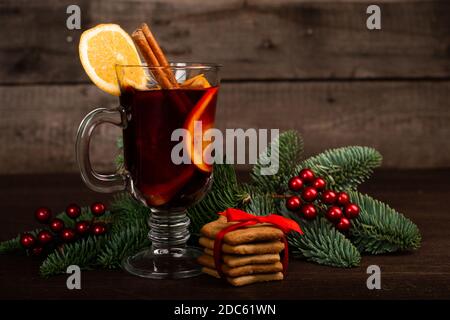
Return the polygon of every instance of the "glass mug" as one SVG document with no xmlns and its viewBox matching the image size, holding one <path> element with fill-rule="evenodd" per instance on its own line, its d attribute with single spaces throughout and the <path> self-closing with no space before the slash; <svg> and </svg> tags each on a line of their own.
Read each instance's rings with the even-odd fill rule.
<svg viewBox="0 0 450 320">
<path fill-rule="evenodd" d="M 219 65 L 208 64 L 176 63 L 166 67 L 151 67 L 143 65 L 126 66 L 122 65 L 115 66 L 120 90 L 120 106 L 115 109 L 98 108 L 92 111 L 82 120 L 77 133 L 76 150 L 77 160 L 83 181 L 92 190 L 106 193 L 126 190 L 136 199 L 151 209 L 148 223 L 150 228 L 148 236 L 152 243 L 151 247 L 125 259 L 122 264 L 123 268 L 133 274 L 143 277 L 160 279 L 169 278 L 184 278 L 198 275 L 201 271 L 196 259 L 202 252 L 197 248 L 185 246 L 190 234 L 188 228 L 190 222 L 185 209 L 199 201 L 209 189 L 212 183 L 212 166 L 201 162 L 175 164 L 172 158 L 172 148 L 180 142 L 171 140 L 172 134 L 178 128 L 191 129 L 193 121 L 201 121 L 204 129 L 213 127 L 214 123 L 217 95 L 220 80 L 218 75 Z M 101 174 L 92 169 L 89 156 L 90 137 L 96 126 L 103 123 L 109 123 L 121 127 L 123 131 L 124 170 L 111 174 Z M 167 67 L 171 69 L 178 83 L 202 75 L 209 83 L 211 87 L 194 86 L 189 87 L 181 85 L 172 89 L 161 89 L 154 78 L 162 72 L 168 72 Z M 134 85 L 130 76 L 137 72 L 144 73 L 147 80 L 145 85 Z"/>
</svg>

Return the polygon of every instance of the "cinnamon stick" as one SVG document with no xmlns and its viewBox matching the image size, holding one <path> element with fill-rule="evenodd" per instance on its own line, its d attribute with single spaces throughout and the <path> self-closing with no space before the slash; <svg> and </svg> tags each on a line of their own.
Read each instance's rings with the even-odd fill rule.
<svg viewBox="0 0 450 320">
<path fill-rule="evenodd" d="M 160 67 L 160 63 L 158 59 L 147 40 L 142 30 L 138 28 L 138 29 L 133 32 L 132 37 L 134 41 L 138 47 L 141 53 L 149 66 Z M 173 88 L 173 85 L 163 70 L 159 68 L 155 68 L 153 71 L 157 81 L 162 87 L 168 89 Z"/>
<path fill-rule="evenodd" d="M 147 63 L 151 67 L 162 67 L 152 69 L 152 72 L 160 85 L 164 89 L 170 89 L 179 87 L 175 77 L 165 56 L 155 38 L 151 32 L 147 24 L 143 23 L 140 27 L 133 32 L 132 37 L 133 39 Z M 185 113 L 189 110 L 187 106 L 191 104 L 190 100 L 181 92 L 178 94 L 169 96 L 174 100 L 174 105 L 178 108 L 180 112 Z"/>
<path fill-rule="evenodd" d="M 172 84 L 174 87 L 178 87 L 178 84 L 174 75 L 171 69 L 170 69 L 168 61 L 165 56 L 161 48 L 152 33 L 150 29 L 146 23 L 142 23 L 140 28 L 142 31 L 150 47 L 158 61 L 160 66 L 165 67 L 164 71 L 169 80 Z"/>
</svg>

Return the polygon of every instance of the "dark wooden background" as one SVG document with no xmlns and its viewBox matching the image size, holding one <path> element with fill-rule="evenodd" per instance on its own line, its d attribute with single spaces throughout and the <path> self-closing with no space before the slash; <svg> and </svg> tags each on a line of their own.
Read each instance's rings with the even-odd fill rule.
<svg viewBox="0 0 450 320">
<path fill-rule="evenodd" d="M 394 168 L 423 168 L 450 167 L 450 1 L 376 0 L 382 11 L 382 31 L 366 30 L 366 8 L 373 1 L 359 0 L 302 1 L 284 0 L 243 1 L 233 0 L 204 1 L 186 0 L 154 1 L 142 0 L 84 1 L 62 0 L 0 0 L 0 174 L 75 172 L 74 143 L 77 126 L 84 115 L 96 106 L 114 107 L 118 100 L 102 92 L 90 83 L 80 64 L 78 56 L 78 39 L 83 30 L 99 23 L 115 22 L 130 32 L 141 22 L 149 23 L 172 61 L 209 61 L 223 64 L 223 81 L 217 117 L 218 128 L 263 128 L 298 129 L 304 136 L 308 155 L 333 147 L 355 144 L 377 147 L 384 156 L 384 166 Z M 111 169 L 111 158 L 116 153 L 114 141 L 119 132 L 111 127 L 102 127 L 94 144 L 93 159 L 98 169 Z M 66 28 L 66 9 L 69 4 L 78 4 L 81 9 L 82 30 L 71 31 Z"/>
<path fill-rule="evenodd" d="M 226 0 L 205 1 L 191 0 L 39 0 L 0 0 L 0 217 L 0 240 L 5 240 L 24 230 L 37 227 L 31 216 L 36 206 L 45 205 L 59 212 L 72 200 L 84 205 L 96 200 L 108 201 L 112 195 L 100 195 L 86 189 L 77 173 L 74 148 L 75 134 L 82 117 L 96 106 L 113 107 L 119 102 L 92 85 L 81 67 L 78 56 L 78 40 L 82 31 L 99 23 L 117 23 L 130 33 L 141 22 L 149 23 L 172 61 L 204 61 L 224 64 L 217 120 L 218 128 L 261 128 L 298 129 L 304 136 L 307 156 L 328 148 L 356 144 L 376 147 L 384 156 L 383 168 L 361 190 L 391 205 L 417 223 L 423 235 L 422 247 L 418 252 L 376 256 L 364 256 L 361 267 L 348 270 L 325 267 L 296 260 L 291 260 L 289 281 L 251 286 L 236 290 L 204 276 L 187 280 L 181 285 L 176 281 L 147 281 L 127 275 L 121 270 L 88 272 L 83 278 L 83 291 L 66 291 L 64 276 L 43 280 L 37 274 L 38 262 L 22 256 L 0 256 L 0 299 L 59 298 L 97 299 L 101 298 L 158 299 L 164 298 L 219 299 L 315 298 L 448 299 L 450 290 L 449 271 L 450 219 L 445 205 L 450 196 L 450 1 L 377 0 Z M 113 167 L 112 160 L 116 152 L 115 141 L 120 132 L 106 125 L 99 130 L 92 149 L 94 163 L 98 169 L 107 170 Z M 365 286 L 366 266 L 377 263 L 383 270 L 383 290 L 368 291 Z M 366 30 L 366 7 L 372 3 L 380 4 L 382 12 L 382 31 Z M 66 28 L 66 7 L 71 4 L 79 4 L 82 14 L 82 30 L 71 31 Z"/>
</svg>

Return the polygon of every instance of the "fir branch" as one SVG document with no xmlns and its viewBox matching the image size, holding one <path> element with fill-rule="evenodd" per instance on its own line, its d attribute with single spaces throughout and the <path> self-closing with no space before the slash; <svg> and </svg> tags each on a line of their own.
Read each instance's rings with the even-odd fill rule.
<svg viewBox="0 0 450 320">
<path fill-rule="evenodd" d="M 372 148 L 357 146 L 352 146 L 328 150 L 316 156 L 309 158 L 296 167 L 295 175 L 303 168 L 310 168 L 314 171 L 316 175 L 321 176 L 328 182 L 328 188 L 338 191 L 349 190 L 355 190 L 357 186 L 371 176 L 373 169 L 381 165 L 382 157 L 378 151 Z M 287 176 L 284 184 L 286 187 L 290 176 Z"/>
<path fill-rule="evenodd" d="M 247 184 L 243 184 L 243 188 L 246 192 L 248 194 L 248 198 L 244 199 L 240 208 L 255 215 L 268 215 L 277 212 L 276 207 L 274 199 L 271 193 L 267 193 L 263 192 L 256 186 Z"/>
<path fill-rule="evenodd" d="M 255 185 L 257 185 L 262 190 L 268 192 L 279 192 L 283 183 L 290 174 L 300 160 L 303 152 L 303 141 L 298 132 L 291 130 L 280 134 L 279 136 L 274 139 L 265 151 L 261 153 L 256 164 L 251 173 L 251 177 Z M 279 146 L 277 154 L 274 154 L 274 157 L 278 157 L 279 163 L 279 171 L 274 175 L 261 175 L 261 169 L 267 166 L 267 163 L 270 163 L 270 159 L 273 151 L 275 153 L 277 150 L 273 147 L 276 142 Z"/>
<path fill-rule="evenodd" d="M 293 252 L 294 256 L 306 258 L 306 260 L 315 262 L 320 264 L 338 267 L 352 267 L 360 265 L 361 256 L 357 249 L 343 234 L 338 231 L 324 218 L 318 218 L 311 222 L 291 216 L 301 225 L 304 235 L 300 235 L 296 233 L 289 234 L 288 239 L 290 245 Z"/>
<path fill-rule="evenodd" d="M 78 240 L 77 242 L 65 244 L 60 248 L 55 250 L 53 253 L 49 254 L 40 267 L 40 274 L 44 277 L 48 277 L 56 274 L 65 273 L 68 266 L 73 265 L 77 265 L 84 270 L 94 266 L 96 259 L 101 247 L 104 243 L 106 238 L 105 236 L 90 236 L 90 237 Z"/>
<path fill-rule="evenodd" d="M 20 242 L 20 235 L 16 236 L 16 237 L 9 240 L 4 241 L 0 243 L 0 254 L 5 254 L 14 252 L 18 251 L 22 249 Z"/>
<path fill-rule="evenodd" d="M 81 207 L 81 215 L 77 219 L 73 219 L 67 216 L 65 212 L 58 213 L 56 217 L 63 220 L 65 226 L 70 228 L 74 228 L 76 221 L 86 220 L 105 221 L 103 220 L 109 221 L 111 212 L 109 211 L 106 212 L 103 217 L 99 218 L 94 216 L 91 211 L 89 207 Z M 24 250 L 23 249 L 20 243 L 20 239 L 21 233 L 14 238 L 1 242 L 0 243 L 0 254 L 5 253 L 9 253 L 17 251 Z M 31 234 L 36 237 L 39 232 L 46 228 L 39 228 L 31 231 L 26 232 Z"/>
<path fill-rule="evenodd" d="M 104 268 L 115 268 L 120 266 L 122 260 L 127 256 L 135 253 L 141 249 L 150 246 L 150 242 L 147 235 L 149 230 L 147 222 L 150 213 L 150 209 L 137 201 L 125 192 L 116 196 L 111 206 L 111 211 L 114 212 L 113 217 L 114 218 L 111 231 L 108 235 L 104 245 L 101 249 L 97 261 L 100 266 Z"/>
<path fill-rule="evenodd" d="M 144 205 L 135 200 L 132 196 L 127 193 L 119 193 L 115 198 L 110 207 L 113 213 L 112 217 L 113 217 L 112 233 L 120 232 L 125 229 L 130 225 L 136 226 L 137 224 L 143 228 L 148 229 L 147 222 L 150 213 L 150 209 Z"/>
<path fill-rule="evenodd" d="M 74 228 L 76 223 L 76 221 L 80 221 L 82 216 L 82 220 L 90 220 L 87 216 L 88 214 L 86 213 L 91 211 L 90 210 L 89 208 L 82 207 L 84 208 L 81 208 L 81 212 L 80 216 L 76 219 L 73 219 L 68 216 L 65 212 L 62 212 L 56 215 L 56 218 L 60 219 L 64 222 L 64 226 L 68 228 Z M 94 217 L 93 214 L 91 219 Z"/>
<path fill-rule="evenodd" d="M 21 251 L 26 252 L 20 243 L 20 240 L 22 233 L 21 233 L 16 236 L 16 237 L 6 241 L 0 242 L 0 254 L 6 254 Z M 25 232 L 30 234 L 32 235 L 36 238 L 38 234 L 42 229 L 43 228 L 41 228 L 30 231 Z"/>
<path fill-rule="evenodd" d="M 353 243 L 358 247 L 360 251 L 372 254 L 379 254 L 397 251 L 409 251 L 419 249 L 421 241 L 421 235 L 417 226 L 410 220 L 387 205 L 366 195 L 355 192 L 349 192 L 351 201 L 359 205 L 360 209 L 360 214 L 358 218 L 353 221 L 353 226 L 350 232 Z"/>
<path fill-rule="evenodd" d="M 75 264 L 83 268 L 89 268 L 93 266 L 101 266 L 107 268 L 111 268 L 118 267 L 126 254 L 131 254 L 150 244 L 147 238 L 148 227 L 146 223 L 149 211 L 149 209 L 135 200 L 127 194 L 119 194 L 111 205 L 111 210 L 107 211 L 101 219 L 96 218 L 97 221 L 104 220 L 112 221 L 112 227 L 108 234 L 101 237 L 98 236 L 85 238 L 71 244 L 67 244 L 51 253 L 43 263 L 40 270 L 42 275 L 46 277 L 55 274 L 65 272 L 68 265 Z M 90 220 L 95 217 L 88 208 L 83 208 L 82 213 L 77 220 Z M 72 226 L 75 222 L 64 214 L 57 215 L 64 220 L 66 226 Z"/>
<path fill-rule="evenodd" d="M 123 227 L 123 229 L 110 235 L 107 240 L 104 247 L 102 248 L 97 260 L 99 265 L 104 268 L 108 268 L 108 269 L 120 267 L 122 260 L 126 257 L 133 254 L 146 247 L 150 247 L 150 242 L 148 238 L 148 228 L 143 228 L 137 224 L 134 226 Z"/>
</svg>

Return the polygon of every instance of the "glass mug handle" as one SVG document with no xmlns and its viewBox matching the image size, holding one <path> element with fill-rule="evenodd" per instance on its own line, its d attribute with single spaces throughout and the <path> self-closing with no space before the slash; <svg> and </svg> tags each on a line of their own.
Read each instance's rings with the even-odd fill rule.
<svg viewBox="0 0 450 320">
<path fill-rule="evenodd" d="M 98 192 L 107 193 L 125 190 L 127 187 L 127 176 L 119 173 L 107 174 L 102 174 L 93 170 L 90 160 L 89 148 L 90 144 L 90 140 L 95 128 L 100 124 L 109 123 L 117 126 L 123 128 L 126 126 L 126 115 L 123 109 L 119 107 L 118 109 L 97 108 L 85 116 L 78 129 L 76 143 L 76 157 L 82 178 L 87 186 L 94 191 Z"/>
</svg>

